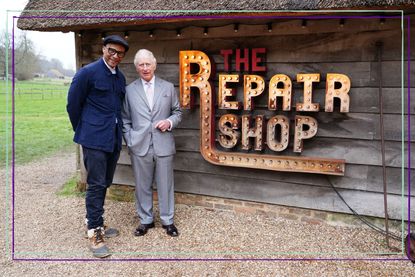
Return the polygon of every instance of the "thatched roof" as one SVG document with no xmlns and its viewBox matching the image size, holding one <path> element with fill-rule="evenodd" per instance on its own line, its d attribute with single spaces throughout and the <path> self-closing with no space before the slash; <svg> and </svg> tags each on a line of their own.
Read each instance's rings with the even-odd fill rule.
<svg viewBox="0 0 415 277">
<path fill-rule="evenodd" d="M 277 14 L 283 11 L 319 10 L 342 9 L 415 9 L 415 0 L 322 0 L 316 1 L 294 0 L 251 0 L 229 1 L 221 0 L 217 1 L 207 0 L 192 1 L 184 0 L 156 0 L 152 1 L 134 0 L 125 1 L 105 0 L 67 0 L 63 1 L 49 0 L 30 0 L 26 6 L 18 21 L 17 27 L 26 30 L 53 31 L 72 31 L 90 28 L 100 28 L 114 25 L 131 25 L 170 21 L 189 20 L 188 16 L 203 15 L 227 15 L 258 14 L 257 11 L 265 11 L 261 14 Z"/>
</svg>

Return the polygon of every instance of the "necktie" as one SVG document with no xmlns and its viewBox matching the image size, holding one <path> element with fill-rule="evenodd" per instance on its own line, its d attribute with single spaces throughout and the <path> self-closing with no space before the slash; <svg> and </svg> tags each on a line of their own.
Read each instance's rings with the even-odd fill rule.
<svg viewBox="0 0 415 277">
<path fill-rule="evenodd" d="M 153 106 L 153 96 L 154 96 L 153 94 L 152 87 L 150 82 L 146 82 L 148 83 L 145 83 L 147 87 L 146 88 L 146 95 L 150 108 L 151 110 Z"/>
</svg>

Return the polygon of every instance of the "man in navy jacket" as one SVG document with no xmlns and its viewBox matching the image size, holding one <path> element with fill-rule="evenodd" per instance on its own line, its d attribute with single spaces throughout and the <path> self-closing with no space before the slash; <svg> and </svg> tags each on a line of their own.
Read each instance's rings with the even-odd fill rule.
<svg viewBox="0 0 415 277">
<path fill-rule="evenodd" d="M 109 256 L 110 252 L 104 241 L 104 237 L 118 236 L 118 230 L 104 227 L 104 222 L 103 218 L 105 197 L 107 189 L 112 183 L 114 173 L 121 149 L 122 137 L 122 127 L 121 108 L 125 93 L 126 79 L 117 66 L 124 57 L 129 48 L 128 44 L 122 37 L 115 35 L 104 38 L 102 50 L 103 55 L 100 59 L 81 68 L 74 77 L 68 93 L 67 110 L 74 132 L 74 142 L 82 145 L 83 159 L 87 174 L 86 211 L 86 219 L 88 230 L 88 236 L 91 242 L 90 248 L 94 256 L 101 258 Z"/>
</svg>

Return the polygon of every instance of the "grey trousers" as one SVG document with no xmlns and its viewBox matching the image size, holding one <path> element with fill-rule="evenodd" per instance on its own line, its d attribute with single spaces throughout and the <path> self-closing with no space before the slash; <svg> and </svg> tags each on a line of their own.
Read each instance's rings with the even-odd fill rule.
<svg viewBox="0 0 415 277">
<path fill-rule="evenodd" d="M 152 185 L 155 181 L 158 195 L 158 201 L 161 224 L 166 225 L 173 224 L 174 210 L 174 187 L 173 164 L 173 155 L 167 156 L 156 156 L 152 146 L 150 146 L 149 150 L 145 156 L 138 156 L 131 153 L 131 159 L 135 180 L 135 186 L 136 208 L 141 224 L 149 224 L 154 221 L 153 210 L 153 192 Z"/>
</svg>

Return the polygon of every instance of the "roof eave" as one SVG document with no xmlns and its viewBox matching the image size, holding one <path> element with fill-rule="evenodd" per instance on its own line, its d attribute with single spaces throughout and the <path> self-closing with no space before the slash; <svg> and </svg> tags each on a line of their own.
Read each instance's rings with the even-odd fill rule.
<svg viewBox="0 0 415 277">
<path fill-rule="evenodd" d="M 94 29 L 100 29 L 130 26 L 142 26 L 152 24 L 161 24 L 191 21 L 212 20 L 205 17 L 207 15 L 199 14 L 190 14 L 147 19 L 147 18 L 132 19 L 127 21 L 111 21 L 99 23 L 95 22 L 79 24 L 70 24 L 66 25 L 64 24 L 48 26 L 47 24 L 44 26 L 38 24 L 35 20 L 32 24 L 28 24 L 32 18 L 35 19 L 36 15 L 31 15 L 26 12 L 23 12 L 17 23 L 18 29 L 27 30 L 51 32 L 57 31 L 66 32 Z M 314 11 L 313 10 L 307 11 L 289 11 L 263 12 L 240 12 L 216 13 L 215 15 L 227 17 L 234 17 L 249 16 L 266 17 L 285 16 L 289 17 L 296 16 L 309 16 L 318 14 L 321 15 L 327 14 L 335 10 L 361 10 L 361 8 L 355 8 L 351 9 L 329 9 Z M 394 10 L 399 11 L 401 7 L 383 7 L 382 10 L 386 10 L 390 11 Z M 370 9 L 377 13 L 380 9 L 380 7 L 364 8 L 369 11 Z M 405 10 L 413 14 L 414 8 Z M 56 16 L 56 18 L 63 18 L 63 16 Z"/>
</svg>

